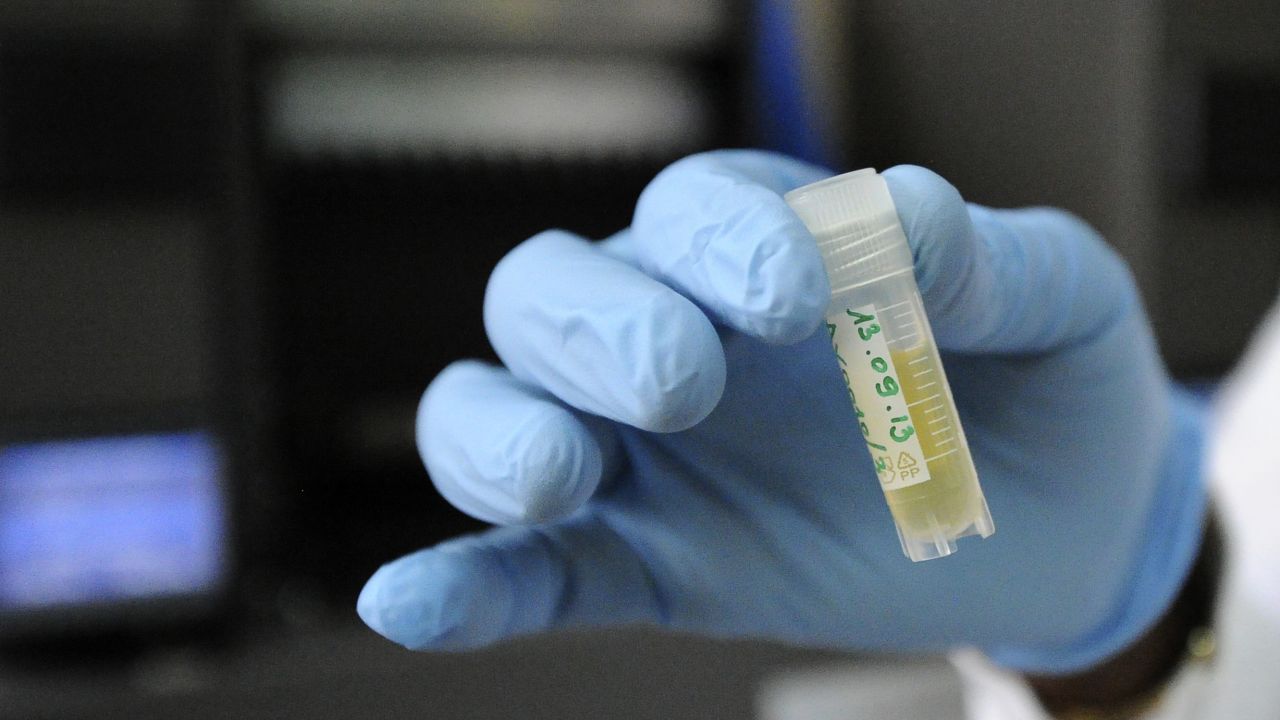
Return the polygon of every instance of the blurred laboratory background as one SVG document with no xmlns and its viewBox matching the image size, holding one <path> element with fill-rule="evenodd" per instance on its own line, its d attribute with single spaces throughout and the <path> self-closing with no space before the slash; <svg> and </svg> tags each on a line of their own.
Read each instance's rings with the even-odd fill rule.
<svg viewBox="0 0 1280 720">
<path fill-rule="evenodd" d="M 748 146 L 778 149 L 842 170 L 916 162 L 938 171 L 977 203 L 1064 206 L 1092 222 L 1132 264 L 1173 373 L 1209 385 L 1230 369 L 1280 283 L 1280 4 L 1264 0 L 892 2 L 888 0 L 7 0 L 0 2 L 0 718 L 743 718 L 782 718 L 799 673 L 846 665 L 878 678 L 872 661 L 757 643 L 727 643 L 635 630 L 535 638 L 472 654 L 415 655 L 388 644 L 360 626 L 353 607 L 362 581 L 384 560 L 479 527 L 436 495 L 413 447 L 413 411 L 426 382 L 454 357 L 491 357 L 479 315 L 490 267 L 521 239 L 552 225 L 600 238 L 627 224 L 638 191 L 665 164 L 699 149 Z"/>
</svg>

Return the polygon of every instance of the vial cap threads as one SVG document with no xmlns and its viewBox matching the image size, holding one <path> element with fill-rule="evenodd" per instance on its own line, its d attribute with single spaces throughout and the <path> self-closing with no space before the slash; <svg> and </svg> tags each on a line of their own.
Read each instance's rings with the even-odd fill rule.
<svg viewBox="0 0 1280 720">
<path fill-rule="evenodd" d="M 783 197 L 815 237 L 834 296 L 858 286 L 913 269 L 913 258 L 886 183 L 873 169 L 868 168 L 829 178 L 791 191 Z"/>
</svg>

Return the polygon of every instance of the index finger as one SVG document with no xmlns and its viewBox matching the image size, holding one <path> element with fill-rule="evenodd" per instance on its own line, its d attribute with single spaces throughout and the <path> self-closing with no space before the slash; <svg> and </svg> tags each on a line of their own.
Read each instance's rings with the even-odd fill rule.
<svg viewBox="0 0 1280 720">
<path fill-rule="evenodd" d="M 777 154 L 744 150 L 724 150 L 689 156 L 664 169 L 646 188 L 637 202 L 630 240 L 635 261 L 646 272 L 702 306 L 719 322 L 770 343 L 791 343 L 807 338 L 818 326 L 830 299 L 826 276 L 810 233 L 782 199 L 782 193 L 829 175 L 830 171 Z"/>
</svg>

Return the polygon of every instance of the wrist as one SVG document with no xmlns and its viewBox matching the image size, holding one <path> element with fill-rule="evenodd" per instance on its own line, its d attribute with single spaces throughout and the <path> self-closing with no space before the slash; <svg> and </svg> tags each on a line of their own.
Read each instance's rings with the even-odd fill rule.
<svg viewBox="0 0 1280 720">
<path fill-rule="evenodd" d="M 1163 442 L 1150 450 L 1155 460 L 1139 479 L 1146 489 L 1144 497 L 1132 497 L 1123 515 L 1108 516 L 1122 527 L 1124 540 L 1113 546 L 1095 547 L 1098 552 L 1112 551 L 1114 555 L 1098 558 L 1105 575 L 1094 574 L 1083 584 L 1055 586 L 1057 607 L 1046 610 L 1038 620 L 1060 634 L 1037 641 L 994 643 L 982 647 L 984 653 L 997 665 L 1014 672 L 1043 675 L 1071 675 L 1096 666 L 1133 645 L 1173 603 L 1196 560 L 1201 543 L 1208 499 L 1202 475 L 1204 416 L 1202 405 L 1177 392 L 1169 395 L 1169 414 L 1157 420 L 1167 428 Z M 1070 615 L 1062 593 L 1072 593 L 1090 608 L 1088 615 Z M 1068 552 L 1059 561 L 1088 564 L 1088 557 L 1071 557 Z"/>
<path fill-rule="evenodd" d="M 1222 536 L 1212 511 L 1207 514 L 1198 556 L 1178 594 L 1159 620 L 1127 647 L 1100 663 L 1082 671 L 1061 675 L 1024 674 L 1024 678 L 1044 708 L 1056 717 L 1069 718 L 1079 717 L 1096 718 L 1133 716 L 1154 705 L 1171 677 L 1189 660 L 1204 659 L 1213 654 L 1211 624 L 1219 583 L 1222 558 Z"/>
</svg>

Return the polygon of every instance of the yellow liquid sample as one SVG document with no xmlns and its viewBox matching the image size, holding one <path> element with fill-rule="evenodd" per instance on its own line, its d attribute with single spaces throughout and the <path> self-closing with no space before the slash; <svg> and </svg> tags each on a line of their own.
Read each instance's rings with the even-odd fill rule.
<svg viewBox="0 0 1280 720">
<path fill-rule="evenodd" d="M 915 537 L 934 537 L 940 532 L 948 538 L 990 533 L 990 526 L 978 519 L 988 517 L 976 474 L 943 373 L 938 355 L 931 343 L 923 343 L 907 350 L 892 350 L 890 354 L 929 473 L 930 480 L 902 488 L 885 491 L 886 500 L 900 532 Z"/>
</svg>

